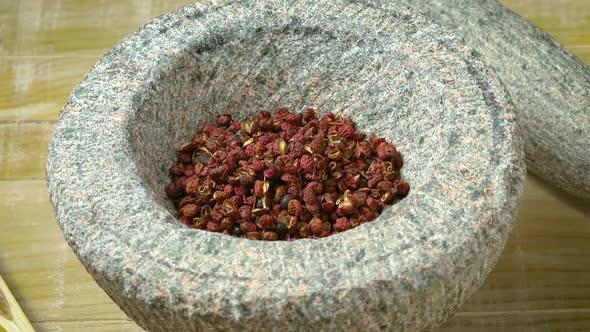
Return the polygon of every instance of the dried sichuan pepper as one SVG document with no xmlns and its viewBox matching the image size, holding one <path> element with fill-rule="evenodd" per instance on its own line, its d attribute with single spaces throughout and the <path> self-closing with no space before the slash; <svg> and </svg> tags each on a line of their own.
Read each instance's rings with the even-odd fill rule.
<svg viewBox="0 0 590 332">
<path fill-rule="evenodd" d="M 228 114 L 218 115 L 214 123 L 206 124 L 193 140 L 182 145 L 178 150 L 177 163 L 168 170 L 173 181 L 164 190 L 178 211 L 178 219 L 189 227 L 243 238 L 269 241 L 324 237 L 350 229 L 374 220 L 386 206 L 394 204 L 409 194 L 410 186 L 399 177 L 403 161 L 395 147 L 384 139 L 358 132 L 352 120 L 326 113 L 319 118 L 311 107 L 298 115 L 282 108 L 273 113 L 263 111 L 242 121 L 236 121 Z"/>
</svg>

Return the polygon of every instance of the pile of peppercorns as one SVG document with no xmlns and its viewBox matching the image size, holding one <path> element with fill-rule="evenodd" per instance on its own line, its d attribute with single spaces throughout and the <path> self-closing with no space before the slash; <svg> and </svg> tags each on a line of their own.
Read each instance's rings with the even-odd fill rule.
<svg viewBox="0 0 590 332">
<path fill-rule="evenodd" d="M 273 113 L 263 111 L 240 122 L 233 120 L 229 114 L 218 115 L 214 124 L 206 124 L 193 140 L 179 147 L 177 164 L 169 169 L 173 182 L 166 187 L 166 193 L 177 208 L 180 221 L 189 227 L 255 240 L 291 240 L 303 238 L 318 238 L 345 231 L 375 219 L 385 206 L 394 204 L 408 194 L 410 186 L 399 177 L 403 163 L 401 156 L 393 145 L 372 135 L 367 139 L 366 135 L 356 131 L 354 121 L 329 113 L 323 114 L 319 120 L 313 108 L 299 114 L 291 113 L 284 107 Z"/>
</svg>

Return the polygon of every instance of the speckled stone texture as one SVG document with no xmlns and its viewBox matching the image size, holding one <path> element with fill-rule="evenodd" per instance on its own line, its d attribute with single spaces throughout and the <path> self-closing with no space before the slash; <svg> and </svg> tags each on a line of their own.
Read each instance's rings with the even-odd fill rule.
<svg viewBox="0 0 590 332">
<path fill-rule="evenodd" d="M 449 317 L 484 280 L 502 250 L 516 210 L 523 185 L 524 169 L 523 149 L 510 100 L 498 78 L 461 40 L 423 17 L 404 9 L 378 7 L 350 1 L 304 0 L 197 3 L 151 21 L 104 56 L 75 89 L 61 115 L 50 145 L 47 172 L 51 200 L 67 241 L 96 281 L 139 326 L 152 331 L 233 330 L 322 331 L 414 330 L 436 326 Z M 230 111 L 237 117 L 284 105 L 298 111 L 310 106 L 352 117 L 362 131 L 379 134 L 395 144 L 404 156 L 403 177 L 413 186 L 410 195 L 371 223 L 328 238 L 290 242 L 251 241 L 186 228 L 175 219 L 173 208 L 165 199 L 164 186 L 169 180 L 166 169 L 174 163 L 175 148 L 192 136 L 199 127 L 219 113 Z"/>
<path fill-rule="evenodd" d="M 398 6 L 391 1 L 403 4 L 427 14 L 436 22 L 451 29 L 464 38 L 467 44 L 480 52 L 484 61 L 495 68 L 513 99 L 516 109 L 518 123 L 523 133 L 528 169 L 554 185 L 579 197 L 590 199 L 590 69 L 548 35 L 523 18 L 509 10 L 495 0 L 378 0 L 385 6 Z"/>
</svg>

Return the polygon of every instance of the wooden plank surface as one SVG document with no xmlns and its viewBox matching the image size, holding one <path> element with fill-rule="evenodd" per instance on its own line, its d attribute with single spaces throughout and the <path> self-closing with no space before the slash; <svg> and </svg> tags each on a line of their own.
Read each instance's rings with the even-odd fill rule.
<svg viewBox="0 0 590 332">
<path fill-rule="evenodd" d="M 11 122 L 0 123 L 0 155 L 3 157 L 0 160 L 0 180 L 44 179 L 45 168 L 47 153 L 47 149 L 54 122 L 42 122 L 23 122 L 9 123 Z"/>
<path fill-rule="evenodd" d="M 0 122 L 25 121 L 53 121 L 58 117 L 59 112 L 72 89 L 73 85 L 83 77 L 99 58 L 99 54 L 83 56 L 68 56 L 0 57 Z"/>
<path fill-rule="evenodd" d="M 0 0 L 0 273 L 38 331 L 140 331 L 95 283 L 66 244 L 56 223 L 48 200 L 44 178 L 44 168 L 48 140 L 54 123 L 72 88 L 94 64 L 101 54 L 150 18 L 189 2 L 185 0 L 112 0 L 90 1 L 68 0 Z M 530 175 L 517 220 L 500 261 L 483 286 L 440 331 L 499 331 L 590 330 L 590 204 L 567 196 Z M 549 32 L 586 63 L 590 65 L 590 0 L 503 0 L 505 4 Z"/>
<path fill-rule="evenodd" d="M 85 320 L 83 321 L 59 321 L 43 322 L 36 325 L 38 331 L 56 332 L 71 331 L 98 332 L 119 332 L 123 331 L 130 332 L 138 332 L 145 331 L 129 320 L 91 320 L 89 321 Z"/>
</svg>

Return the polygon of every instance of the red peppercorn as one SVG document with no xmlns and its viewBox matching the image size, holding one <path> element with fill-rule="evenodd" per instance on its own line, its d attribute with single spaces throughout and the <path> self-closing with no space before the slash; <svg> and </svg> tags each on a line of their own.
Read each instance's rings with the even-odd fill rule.
<svg viewBox="0 0 590 332">
<path fill-rule="evenodd" d="M 207 230 L 213 232 L 219 232 L 223 230 L 221 225 L 217 223 L 213 222 L 208 222 L 207 225 Z"/>
<path fill-rule="evenodd" d="M 382 175 L 374 175 L 374 176 L 368 179 L 367 182 L 367 186 L 372 189 L 375 188 L 377 188 L 378 183 L 379 183 L 384 180 Z"/>
<path fill-rule="evenodd" d="M 194 168 L 188 168 L 184 170 L 184 175 L 188 177 L 190 177 L 194 175 L 195 173 Z"/>
<path fill-rule="evenodd" d="M 189 164 L 192 162 L 192 155 L 189 153 L 180 153 L 178 157 L 178 162 L 182 163 Z"/>
<path fill-rule="evenodd" d="M 257 227 L 255 223 L 251 222 L 244 222 L 240 224 L 240 228 L 243 233 L 247 233 L 251 232 L 256 231 Z"/>
<path fill-rule="evenodd" d="M 368 197 L 366 203 L 368 207 L 376 211 L 380 211 L 383 209 L 384 205 L 384 203 L 378 199 L 372 197 Z"/>
<path fill-rule="evenodd" d="M 251 206 L 254 206 L 256 202 L 257 198 L 256 197 L 252 195 L 253 196 L 246 196 L 243 200 L 243 204 Z"/>
<path fill-rule="evenodd" d="M 270 119 L 272 116 L 271 112 L 270 112 L 266 110 L 263 110 L 259 112 L 258 117 L 260 119 Z"/>
<path fill-rule="evenodd" d="M 179 220 L 184 224 L 188 226 L 192 226 L 192 219 L 190 217 L 183 215 L 179 217 Z"/>
<path fill-rule="evenodd" d="M 321 204 L 321 208 L 323 212 L 330 213 L 336 210 L 336 205 L 332 202 L 325 202 Z"/>
<path fill-rule="evenodd" d="M 317 200 L 316 194 L 313 186 L 307 186 L 303 191 L 303 200 L 307 206 L 307 204 L 316 204 Z"/>
<path fill-rule="evenodd" d="M 278 235 L 276 232 L 272 231 L 267 231 L 263 233 L 263 236 L 264 240 L 269 241 L 275 241 L 278 239 Z"/>
<path fill-rule="evenodd" d="M 248 232 L 245 237 L 251 240 L 260 240 L 261 238 L 261 232 L 255 231 L 251 231 L 253 232 Z"/>
<path fill-rule="evenodd" d="M 259 218 L 258 222 L 261 228 L 266 230 L 273 229 L 276 227 L 277 223 L 275 217 L 269 214 L 264 214 Z"/>
<path fill-rule="evenodd" d="M 314 169 L 314 163 L 313 159 L 311 155 L 303 155 L 300 160 L 300 168 L 305 172 L 309 173 L 313 173 Z"/>
<path fill-rule="evenodd" d="M 290 184 L 287 190 L 287 194 L 294 196 L 299 196 L 300 190 L 298 186 L 294 184 Z"/>
<path fill-rule="evenodd" d="M 320 154 L 326 148 L 325 144 L 324 139 L 320 137 L 316 137 L 310 142 L 309 146 L 309 150 L 311 150 L 311 153 L 314 154 Z"/>
<path fill-rule="evenodd" d="M 394 204 L 409 193 L 409 185 L 400 178 L 399 169 L 404 165 L 401 157 L 393 145 L 371 134 L 367 141 L 365 134 L 356 132 L 353 121 L 326 112 L 319 120 L 313 109 L 307 109 L 301 114 L 295 114 L 282 107 L 273 114 L 264 111 L 243 121 L 234 121 L 229 114 L 217 115 L 214 123 L 205 124 L 193 140 L 178 148 L 177 164 L 168 169 L 173 181 L 166 188 L 166 194 L 177 208 L 180 221 L 189 227 L 252 239 L 273 241 L 278 239 L 289 240 L 311 237 L 322 237 L 354 227 L 374 219 L 386 204 Z"/>
<path fill-rule="evenodd" d="M 184 175 L 184 170 L 181 166 L 177 165 L 174 166 L 173 166 L 169 169 L 169 173 L 174 176 L 180 176 Z"/>
<path fill-rule="evenodd" d="M 397 170 L 400 170 L 403 166 L 403 159 L 402 159 L 400 154 L 398 153 L 397 153 L 394 158 L 394 165 Z"/>
<path fill-rule="evenodd" d="M 355 208 L 356 207 L 364 206 L 366 204 L 366 200 L 368 196 L 367 191 L 355 191 L 352 195 L 352 201 L 354 201 Z"/>
<path fill-rule="evenodd" d="M 194 204 L 187 204 L 183 206 L 179 212 L 179 213 L 181 216 L 185 216 L 191 219 L 197 215 L 198 211 L 198 207 Z"/>
<path fill-rule="evenodd" d="M 315 217 L 310 221 L 309 226 L 311 231 L 314 235 L 318 235 L 323 231 L 324 227 L 323 222 L 320 218 L 316 217 Z"/>
<path fill-rule="evenodd" d="M 308 222 L 312 219 L 313 215 L 308 212 L 305 208 L 301 216 L 299 216 L 299 219 L 303 222 Z"/>
<path fill-rule="evenodd" d="M 223 189 L 223 195 L 225 199 L 229 198 L 232 194 L 234 190 L 232 185 L 228 184 L 226 184 Z"/>
<path fill-rule="evenodd" d="M 235 133 L 240 130 L 240 123 L 238 122 L 233 122 L 228 128 L 228 132 Z"/>
<path fill-rule="evenodd" d="M 285 173 L 289 174 L 290 175 L 297 175 L 300 173 L 301 169 L 298 163 L 289 163 L 285 165 L 283 169 Z"/>
<path fill-rule="evenodd" d="M 217 181 L 224 179 L 227 175 L 229 169 L 227 165 L 220 165 L 222 166 L 214 167 L 210 168 L 208 173 L 211 178 Z"/>
<path fill-rule="evenodd" d="M 267 163 L 266 168 L 263 173 L 264 177 L 265 177 L 268 179 L 276 179 L 279 175 L 277 168 L 273 165 L 272 164 L 268 164 Z"/>
<path fill-rule="evenodd" d="M 233 206 L 238 207 L 242 205 L 243 203 L 243 195 L 236 195 L 231 197 L 227 200 L 230 200 L 233 204 Z"/>
<path fill-rule="evenodd" d="M 222 229 L 227 229 L 229 230 L 234 228 L 235 222 L 229 218 L 227 217 L 226 217 L 222 219 L 220 224 Z"/>
<path fill-rule="evenodd" d="M 254 195 L 259 198 L 263 197 L 265 195 L 264 186 L 265 181 L 257 180 L 254 183 Z"/>
<path fill-rule="evenodd" d="M 288 202 L 288 207 L 287 207 L 289 214 L 296 216 L 300 216 L 301 215 L 303 211 L 303 207 L 300 201 L 295 199 L 293 199 Z"/>
<path fill-rule="evenodd" d="M 306 189 L 310 188 L 315 194 L 322 194 L 323 192 L 323 186 L 321 183 L 316 181 L 311 181 L 313 182 L 308 183 L 306 187 Z"/>
<path fill-rule="evenodd" d="M 296 181 L 296 177 L 292 174 L 283 174 L 280 178 L 280 180 L 288 183 L 292 183 Z"/>
<path fill-rule="evenodd" d="M 213 209 L 211 212 L 211 218 L 214 222 L 218 222 L 219 223 L 224 218 L 224 214 L 220 211 L 217 209 Z"/>
<path fill-rule="evenodd" d="M 216 122 L 218 126 L 227 127 L 231 124 L 232 119 L 230 114 L 220 114 L 222 115 L 217 115 L 216 120 Z"/>
<path fill-rule="evenodd" d="M 383 175 L 384 179 L 388 181 L 393 181 L 399 179 L 400 176 L 398 172 L 394 171 L 387 171 L 389 172 L 384 172 Z"/>
<path fill-rule="evenodd" d="M 184 153 L 191 153 L 195 150 L 197 146 L 194 143 L 190 142 L 188 143 L 182 144 L 178 150 L 179 152 Z"/>
<path fill-rule="evenodd" d="M 385 161 L 393 159 L 397 153 L 397 151 L 394 146 L 386 142 L 382 142 L 377 146 L 376 151 L 377 149 L 377 154 L 380 159 Z"/>
<path fill-rule="evenodd" d="M 292 136 L 290 141 L 293 142 L 299 143 L 303 143 L 304 138 L 303 134 L 299 133 L 296 134 Z"/>
<path fill-rule="evenodd" d="M 354 128 L 351 124 L 344 124 L 338 127 L 338 134 L 343 137 L 346 138 L 352 138 L 356 132 Z"/>
<path fill-rule="evenodd" d="M 302 226 L 300 228 L 298 224 L 299 235 L 302 237 L 300 238 L 306 238 L 310 236 L 311 234 L 310 228 L 309 224 L 302 222 Z"/>
<path fill-rule="evenodd" d="M 376 188 L 384 192 L 388 192 L 389 191 L 393 188 L 393 184 L 389 181 L 381 181 L 377 183 Z"/>
<path fill-rule="evenodd" d="M 246 190 L 245 187 L 241 186 L 236 186 L 235 185 L 234 190 L 235 195 L 239 195 L 240 196 L 246 194 Z"/>
<path fill-rule="evenodd" d="M 251 205 L 243 205 L 238 208 L 238 209 L 241 218 L 238 218 L 247 221 L 251 221 L 253 218 L 252 213 L 252 209 Z"/>
<path fill-rule="evenodd" d="M 386 191 L 388 192 L 384 192 L 380 199 L 384 204 L 392 204 L 396 198 L 395 194 L 394 194 L 390 191 Z"/>
<path fill-rule="evenodd" d="M 301 122 L 301 115 L 299 114 L 294 114 L 290 113 L 285 117 L 285 121 L 295 126 L 299 126 Z"/>
<path fill-rule="evenodd" d="M 360 215 L 364 216 L 367 220 L 371 220 L 377 217 L 377 213 L 376 211 L 371 209 L 371 208 L 366 207 L 362 207 L 359 209 Z"/>
<path fill-rule="evenodd" d="M 167 186 L 165 190 L 168 197 L 172 199 L 176 199 L 182 196 L 184 190 L 182 184 L 177 182 L 173 182 Z"/>
<path fill-rule="evenodd" d="M 256 172 L 263 172 L 265 168 L 264 162 L 261 160 L 253 159 L 249 164 L 250 168 Z"/>
<path fill-rule="evenodd" d="M 315 203 L 316 204 L 306 204 L 304 209 L 312 215 L 317 215 L 320 213 L 320 209 L 319 204 Z"/>
<path fill-rule="evenodd" d="M 343 192 L 347 191 L 349 188 L 345 182 L 343 181 L 341 181 L 337 183 L 337 187 L 338 191 Z"/>
<path fill-rule="evenodd" d="M 314 119 L 316 119 L 317 116 L 315 110 L 311 108 L 307 108 L 307 109 L 303 111 L 302 116 L 302 120 L 306 122 L 308 122 Z"/>
<path fill-rule="evenodd" d="M 190 203 L 194 203 L 195 202 L 195 198 L 190 196 L 184 196 L 180 201 L 177 206 L 178 209 L 180 209 L 186 205 Z"/>
<path fill-rule="evenodd" d="M 202 218 L 193 218 L 194 228 L 203 230 L 207 228 L 208 221 L 206 219 Z"/>
<path fill-rule="evenodd" d="M 334 229 L 339 232 L 341 232 L 350 229 L 351 227 L 350 223 L 346 217 L 340 217 L 342 218 L 338 218 L 334 224 Z"/>
<path fill-rule="evenodd" d="M 200 186 L 200 184 L 198 180 L 196 179 L 192 179 L 186 184 L 185 189 L 186 193 L 189 195 L 196 196 L 194 195 L 199 195 L 199 191 L 198 190 Z"/>
<path fill-rule="evenodd" d="M 399 198 L 403 198 L 407 196 L 409 192 L 410 187 L 409 184 L 403 181 L 396 182 L 395 189 Z"/>
<path fill-rule="evenodd" d="M 299 227 L 298 229 L 299 220 L 296 219 L 296 216 L 293 221 L 289 226 L 288 224 L 288 230 L 287 234 L 293 237 L 298 236 L 299 234 Z"/>
</svg>

